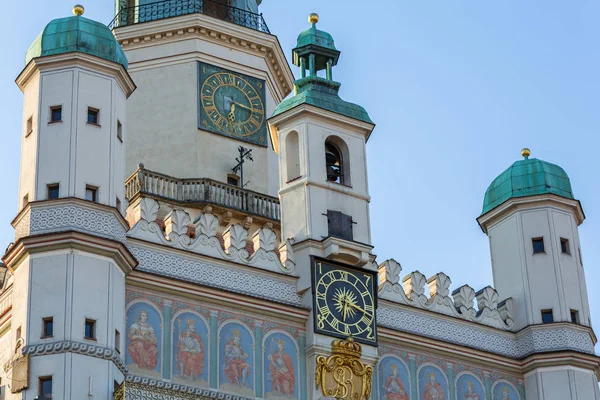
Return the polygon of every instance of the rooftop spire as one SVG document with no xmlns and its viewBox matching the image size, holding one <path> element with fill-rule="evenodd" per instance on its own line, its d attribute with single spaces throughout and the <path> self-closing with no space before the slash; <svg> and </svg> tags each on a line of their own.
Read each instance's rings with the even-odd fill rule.
<svg viewBox="0 0 600 400">
<path fill-rule="evenodd" d="M 77 16 L 79 16 L 83 15 L 85 11 L 84 7 L 80 4 L 76 4 L 73 8 L 73 14 Z"/>
<path fill-rule="evenodd" d="M 333 38 L 329 33 L 317 29 L 316 25 L 319 20 L 319 15 L 315 13 L 311 13 L 308 18 L 311 27 L 303 32 L 298 36 L 296 48 L 293 49 L 293 61 L 296 66 L 300 67 L 302 78 L 306 77 L 306 72 L 308 68 L 308 76 L 315 76 L 318 71 L 325 69 L 327 80 L 333 80 L 332 73 L 332 67 L 336 65 L 338 61 L 340 52 L 336 49 Z"/>
<path fill-rule="evenodd" d="M 530 149 L 528 148 L 523 148 L 521 152 L 521 155 L 525 158 L 523 159 L 528 159 L 531 153 Z"/>
</svg>

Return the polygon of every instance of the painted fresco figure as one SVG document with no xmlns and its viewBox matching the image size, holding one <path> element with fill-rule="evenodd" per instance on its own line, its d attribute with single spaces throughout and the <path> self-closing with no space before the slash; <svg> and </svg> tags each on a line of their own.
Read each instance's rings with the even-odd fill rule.
<svg viewBox="0 0 600 400">
<path fill-rule="evenodd" d="M 277 350 L 272 354 L 267 355 L 270 363 L 270 370 L 272 386 L 276 392 L 280 393 L 285 396 L 293 396 L 295 384 L 295 370 L 293 362 L 290 356 L 286 353 L 284 340 L 277 340 Z"/>
<path fill-rule="evenodd" d="M 503 387 L 502 392 L 502 400 L 511 400 L 510 397 L 510 391 L 508 387 Z"/>
<path fill-rule="evenodd" d="M 429 381 L 426 385 L 423 394 L 423 400 L 446 400 L 442 386 L 436 380 L 435 373 L 431 372 L 429 375 Z"/>
<path fill-rule="evenodd" d="M 155 333 L 153 327 L 147 322 L 148 318 L 148 313 L 143 310 L 139 312 L 135 322 L 131 326 L 128 334 L 130 341 L 128 348 L 129 354 L 134 362 L 139 368 L 149 370 L 154 370 L 158 363 L 158 356 L 159 350 L 156 341 Z"/>
<path fill-rule="evenodd" d="M 244 350 L 241 344 L 240 330 L 234 329 L 231 334 L 230 338 L 227 342 L 224 348 L 225 360 L 225 366 L 224 373 L 229 381 L 240 386 L 248 386 L 246 380 L 250 372 L 250 367 L 246 360 L 248 358 L 248 354 Z"/>
<path fill-rule="evenodd" d="M 482 400 L 479 395 L 475 392 L 475 386 L 473 382 L 468 380 L 467 385 L 467 392 L 464 393 L 463 397 L 464 398 L 460 400 Z"/>
<path fill-rule="evenodd" d="M 186 322 L 186 329 L 180 333 L 178 341 L 178 348 L 177 359 L 178 365 L 182 378 L 190 377 L 194 381 L 198 375 L 202 375 L 204 367 L 204 343 L 201 337 L 196 332 L 196 321 L 192 319 L 188 319 Z"/>
<path fill-rule="evenodd" d="M 384 386 L 385 392 L 384 400 L 409 400 L 409 397 L 405 389 L 399 374 L 397 365 L 393 364 L 391 366 L 391 373 L 387 376 L 386 382 Z"/>
</svg>

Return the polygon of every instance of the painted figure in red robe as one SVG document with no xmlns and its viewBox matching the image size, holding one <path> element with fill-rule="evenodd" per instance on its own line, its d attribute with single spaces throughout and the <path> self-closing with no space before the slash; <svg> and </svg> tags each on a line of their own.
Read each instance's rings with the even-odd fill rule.
<svg viewBox="0 0 600 400">
<path fill-rule="evenodd" d="M 240 386 L 248 386 L 246 380 L 250 372 L 250 367 L 246 360 L 248 358 L 248 354 L 243 348 L 241 344 L 240 330 L 234 329 L 231 334 L 230 338 L 226 343 L 224 348 L 225 360 L 225 366 L 224 373 L 229 381 Z"/>
<path fill-rule="evenodd" d="M 141 310 L 138 314 L 136 321 L 131 326 L 128 335 L 130 342 L 128 349 L 130 355 L 134 362 L 139 368 L 147 370 L 154 370 L 158 363 L 158 354 L 159 352 L 153 327 L 147 322 L 148 318 L 148 315 L 147 311 Z"/>
<path fill-rule="evenodd" d="M 445 396 L 444 391 L 440 383 L 436 382 L 436 377 L 434 372 L 429 373 L 429 382 L 427 382 L 423 395 L 423 400 L 446 400 Z"/>
<path fill-rule="evenodd" d="M 177 357 L 178 365 L 182 378 L 186 379 L 188 377 L 194 380 L 198 376 L 203 374 L 204 366 L 204 344 L 203 340 L 196 332 L 196 321 L 192 319 L 188 319 L 186 322 L 186 329 L 179 335 L 178 346 L 178 352 Z"/>
<path fill-rule="evenodd" d="M 272 354 L 267 355 L 270 363 L 270 371 L 272 386 L 275 392 L 277 392 L 285 396 L 293 397 L 295 384 L 295 370 L 293 362 L 290 356 L 286 353 L 284 340 L 277 340 L 277 350 Z"/>
<path fill-rule="evenodd" d="M 405 389 L 402 381 L 399 375 L 398 366 L 392 363 L 391 368 L 391 372 L 388 376 L 384 387 L 385 391 L 385 400 L 409 400 L 409 396 Z"/>
</svg>

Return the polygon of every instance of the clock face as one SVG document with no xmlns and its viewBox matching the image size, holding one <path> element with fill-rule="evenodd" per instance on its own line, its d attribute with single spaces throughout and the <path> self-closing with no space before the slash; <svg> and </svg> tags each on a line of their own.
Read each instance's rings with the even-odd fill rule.
<svg viewBox="0 0 600 400">
<path fill-rule="evenodd" d="M 357 341 L 370 345 L 377 346 L 377 341 L 375 312 L 376 308 L 375 287 L 375 276 L 372 272 L 353 269 L 315 258 L 313 262 L 313 273 L 314 313 L 315 332 L 343 338 L 352 337 Z"/>
<path fill-rule="evenodd" d="M 258 79 L 205 64 L 200 64 L 200 80 L 199 97 L 200 115 L 199 128 L 205 130 L 253 143 L 266 146 L 266 130 L 264 101 L 265 97 L 264 82 Z"/>
</svg>

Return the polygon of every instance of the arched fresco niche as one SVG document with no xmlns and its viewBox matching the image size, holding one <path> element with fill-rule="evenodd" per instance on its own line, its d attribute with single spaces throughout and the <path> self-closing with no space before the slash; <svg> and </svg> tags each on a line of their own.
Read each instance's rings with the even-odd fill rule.
<svg viewBox="0 0 600 400">
<path fill-rule="evenodd" d="M 494 400 L 519 400 L 519 396 L 515 388 L 511 384 L 506 381 L 499 381 L 494 384 L 492 391 L 493 394 L 492 399 Z"/>
<path fill-rule="evenodd" d="M 448 386 L 446 377 L 437 366 L 426 364 L 419 369 L 418 374 L 419 400 L 449 400 L 448 391 Z"/>
<path fill-rule="evenodd" d="M 132 303 L 128 308 L 126 315 L 127 339 L 127 348 L 125 360 L 131 374 L 161 379 L 162 330 L 163 323 L 161 314 L 152 304 L 141 301 Z"/>
<path fill-rule="evenodd" d="M 247 397 L 255 397 L 254 376 L 254 342 L 249 330 L 243 323 L 236 321 L 230 321 L 225 323 L 220 327 L 219 334 L 219 388 L 224 391 Z"/>
<path fill-rule="evenodd" d="M 189 311 L 182 311 L 174 315 L 172 322 L 172 381 L 175 383 L 204 388 L 209 386 L 209 337 L 207 323 L 199 314 Z"/>
<path fill-rule="evenodd" d="M 461 373 L 456 380 L 456 396 L 457 400 L 485 400 L 484 390 L 483 385 L 479 379 L 475 376 L 469 373 Z"/>
<path fill-rule="evenodd" d="M 299 366 L 298 362 L 299 352 L 296 341 L 288 334 L 282 331 L 271 331 L 265 337 L 263 343 L 264 354 L 263 358 L 264 374 L 264 399 L 299 399 Z"/>
<path fill-rule="evenodd" d="M 410 396 L 410 380 L 408 368 L 402 360 L 394 356 L 382 356 L 378 365 L 378 376 L 379 380 L 378 384 L 380 400 L 409 400 Z"/>
</svg>

